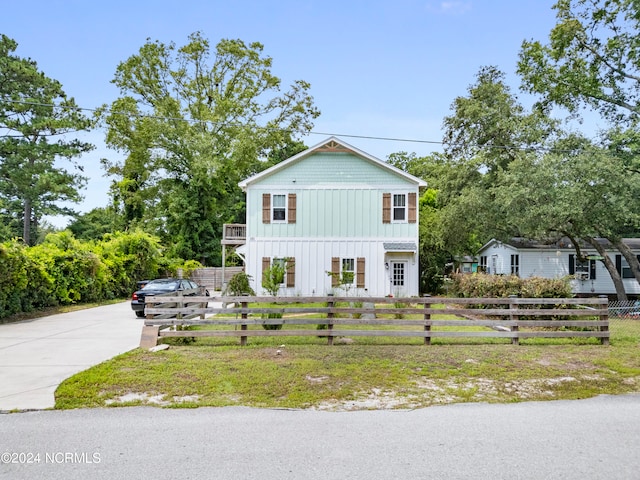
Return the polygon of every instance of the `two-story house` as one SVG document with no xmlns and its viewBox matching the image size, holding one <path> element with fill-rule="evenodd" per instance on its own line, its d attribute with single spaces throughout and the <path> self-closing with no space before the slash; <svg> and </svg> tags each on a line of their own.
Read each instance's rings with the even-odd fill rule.
<svg viewBox="0 0 640 480">
<path fill-rule="evenodd" d="M 274 263 L 282 264 L 286 272 L 280 295 L 325 295 L 329 293 L 377 296 L 416 296 L 419 290 L 418 233 L 418 206 L 419 188 L 427 185 L 424 181 L 406 173 L 336 138 L 332 137 L 240 183 L 240 187 L 246 192 L 246 243 L 237 250 L 245 259 L 246 273 L 252 277 L 254 291 L 265 294 L 261 284 L 262 273 Z"/>
</svg>

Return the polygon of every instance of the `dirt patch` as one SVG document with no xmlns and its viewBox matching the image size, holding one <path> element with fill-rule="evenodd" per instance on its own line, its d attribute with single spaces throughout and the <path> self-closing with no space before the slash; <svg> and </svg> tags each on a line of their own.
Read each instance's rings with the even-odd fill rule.
<svg viewBox="0 0 640 480">
<path fill-rule="evenodd" d="M 105 400 L 105 405 L 111 405 L 133 403 L 146 405 L 163 406 L 167 406 L 175 404 L 197 402 L 200 397 L 199 395 L 175 396 L 170 399 L 165 399 L 165 394 L 151 394 L 147 392 L 140 393 L 131 392 L 112 399 Z"/>
<path fill-rule="evenodd" d="M 450 380 L 422 380 L 416 383 L 415 388 L 403 392 L 385 391 L 376 389 L 358 394 L 355 399 L 343 401 L 324 402 L 313 408 L 314 410 L 335 411 L 402 409 L 411 409 L 429 406 L 474 401 L 483 401 L 492 402 L 503 401 L 508 397 L 511 401 L 514 397 L 520 400 L 543 399 L 555 398 L 554 388 L 563 384 L 581 381 L 574 377 L 565 376 L 547 379 L 534 379 L 519 381 L 503 382 L 482 378 L 461 382 Z M 596 375 L 581 379 L 595 381 L 601 379 Z"/>
</svg>

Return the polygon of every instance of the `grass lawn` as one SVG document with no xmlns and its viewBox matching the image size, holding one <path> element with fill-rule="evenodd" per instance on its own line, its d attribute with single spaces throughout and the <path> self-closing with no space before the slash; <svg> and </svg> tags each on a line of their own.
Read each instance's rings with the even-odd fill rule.
<svg viewBox="0 0 640 480">
<path fill-rule="evenodd" d="M 61 384 L 56 393 L 56 409 L 70 408 L 139 405 L 191 408 L 201 406 L 247 406 L 269 408 L 308 408 L 334 410 L 397 408 L 415 408 L 459 402 L 513 402 L 517 401 L 585 398 L 600 394 L 619 394 L 640 391 L 640 320 L 611 320 L 611 346 L 601 346 L 596 339 L 529 339 L 516 346 L 503 339 L 435 339 L 431 346 L 425 346 L 419 338 L 362 337 L 336 339 L 336 345 L 328 346 L 324 337 L 250 337 L 248 347 L 239 347 L 237 338 L 201 338 L 191 343 L 169 338 L 170 349 L 153 353 L 137 349 L 75 375 Z"/>
</svg>

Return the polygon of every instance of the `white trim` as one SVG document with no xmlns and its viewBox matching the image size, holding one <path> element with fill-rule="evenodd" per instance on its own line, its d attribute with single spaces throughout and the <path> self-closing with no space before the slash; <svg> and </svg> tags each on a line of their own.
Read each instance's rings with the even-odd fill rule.
<svg viewBox="0 0 640 480">
<path fill-rule="evenodd" d="M 338 184 L 325 184 L 302 185 L 294 184 L 289 186 L 275 185 L 256 186 L 254 191 L 260 193 L 277 192 L 281 191 L 288 192 L 292 192 L 308 190 L 318 191 L 333 190 L 369 190 L 384 191 L 385 194 L 403 187 L 397 183 L 393 184 L 346 184 L 340 183 Z M 407 185 L 407 188 L 402 192 L 409 193 L 418 192 L 414 185 L 412 186 Z"/>
<path fill-rule="evenodd" d="M 408 224 L 409 204 L 408 193 L 405 191 L 391 191 L 391 224 Z M 399 208 L 404 208 L 404 219 L 400 220 L 395 220 L 395 212 L 396 208 L 401 209 Z M 400 195 L 404 196 L 404 206 L 395 206 L 395 197 Z"/>
<path fill-rule="evenodd" d="M 360 242 L 407 243 L 418 244 L 415 237 L 330 237 L 279 237 L 253 236 L 248 239 L 252 242 L 298 242 L 302 243 L 321 242 L 350 242 L 355 243 Z M 400 253 L 415 253 L 415 251 L 402 250 Z"/>
</svg>

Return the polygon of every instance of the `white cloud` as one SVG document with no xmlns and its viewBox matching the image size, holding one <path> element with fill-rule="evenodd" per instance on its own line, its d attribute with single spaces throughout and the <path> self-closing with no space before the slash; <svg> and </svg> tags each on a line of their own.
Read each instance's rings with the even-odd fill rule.
<svg viewBox="0 0 640 480">
<path fill-rule="evenodd" d="M 464 14 L 472 9 L 472 1 L 464 1 L 448 0 L 450 1 L 430 2 L 427 5 L 427 10 L 433 12 L 444 14 L 457 15 Z"/>
</svg>

